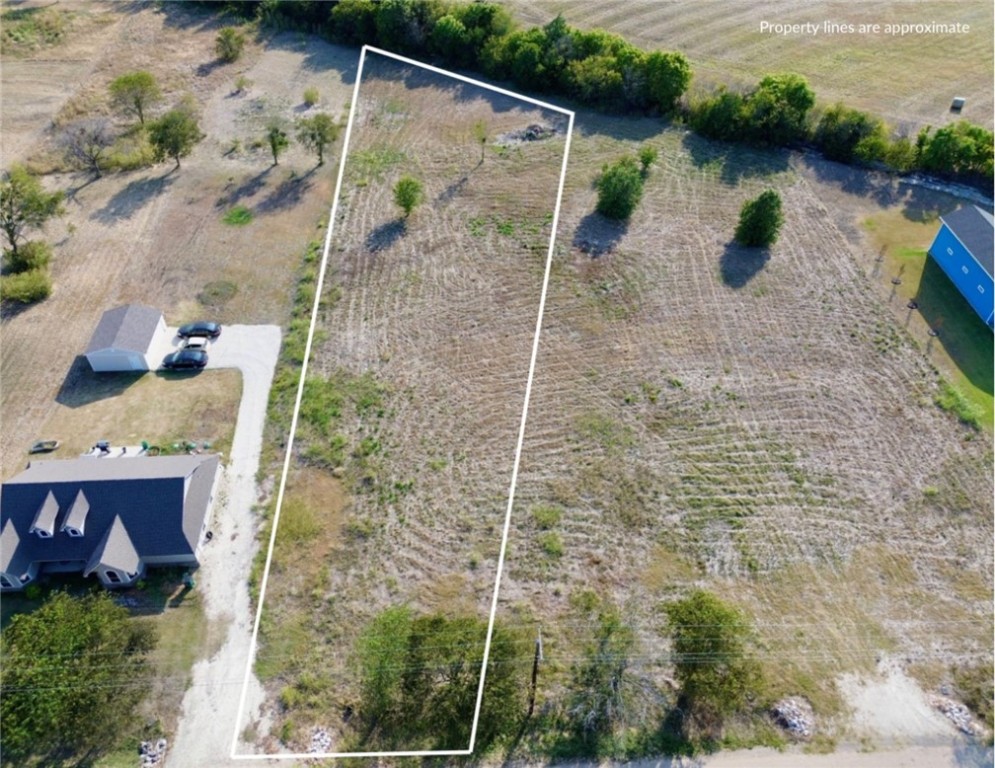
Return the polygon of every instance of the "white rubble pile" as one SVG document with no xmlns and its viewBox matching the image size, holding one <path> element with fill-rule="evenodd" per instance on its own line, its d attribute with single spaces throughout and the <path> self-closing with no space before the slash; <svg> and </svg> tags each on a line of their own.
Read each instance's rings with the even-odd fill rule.
<svg viewBox="0 0 995 768">
<path fill-rule="evenodd" d="M 332 747 L 332 740 L 331 736 L 326 729 L 317 726 L 312 733 L 310 744 L 308 751 L 311 753 L 326 753 L 331 751 Z"/>
<path fill-rule="evenodd" d="M 946 696 L 935 695 L 930 698 L 932 706 L 944 715 L 963 733 L 970 736 L 978 735 L 982 730 L 975 721 L 969 709 L 964 705 Z"/>
<path fill-rule="evenodd" d="M 141 742 L 139 751 L 141 768 L 152 768 L 161 764 L 165 757 L 167 746 L 167 740 L 162 738 L 155 742 L 145 741 Z"/>
<path fill-rule="evenodd" d="M 787 698 L 776 703 L 772 710 L 776 720 L 780 725 L 794 735 L 805 738 L 811 737 L 814 732 L 814 713 L 810 704 L 803 699 L 793 698 Z"/>
</svg>

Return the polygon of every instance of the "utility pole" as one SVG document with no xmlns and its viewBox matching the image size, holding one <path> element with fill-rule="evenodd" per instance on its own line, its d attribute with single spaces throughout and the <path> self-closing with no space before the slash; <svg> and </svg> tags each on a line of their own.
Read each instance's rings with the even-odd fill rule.
<svg viewBox="0 0 995 768">
<path fill-rule="evenodd" d="M 529 700 L 528 719 L 532 716 L 534 711 L 536 695 L 539 664 L 543 659 L 541 628 L 540 626 L 535 645 L 535 651 L 532 674 Z"/>
</svg>

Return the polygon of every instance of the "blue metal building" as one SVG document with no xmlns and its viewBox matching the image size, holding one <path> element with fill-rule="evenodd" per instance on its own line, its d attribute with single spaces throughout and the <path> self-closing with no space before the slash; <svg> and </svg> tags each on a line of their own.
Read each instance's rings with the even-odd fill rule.
<svg viewBox="0 0 995 768">
<path fill-rule="evenodd" d="M 995 220 L 991 214 L 971 204 L 941 217 L 941 227 L 928 251 L 989 328 L 995 329 L 995 282 L 993 263 L 995 259 Z"/>
</svg>

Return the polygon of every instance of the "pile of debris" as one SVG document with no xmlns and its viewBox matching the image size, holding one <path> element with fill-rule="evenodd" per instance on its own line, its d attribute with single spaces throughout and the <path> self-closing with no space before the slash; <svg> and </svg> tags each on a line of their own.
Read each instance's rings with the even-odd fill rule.
<svg viewBox="0 0 995 768">
<path fill-rule="evenodd" d="M 814 712 L 810 704 L 803 699 L 793 698 L 787 698 L 776 703 L 772 710 L 776 722 L 792 734 L 802 738 L 810 738 L 814 732 Z"/>
<path fill-rule="evenodd" d="M 331 751 L 332 747 L 332 737 L 325 728 L 317 727 L 313 730 L 308 751 L 311 753 L 326 753 Z"/>
<path fill-rule="evenodd" d="M 532 124 L 524 129 L 507 133 L 498 137 L 497 143 L 502 144 L 537 141 L 553 137 L 557 134 L 557 129 L 553 127 L 536 124 Z"/>
<path fill-rule="evenodd" d="M 157 742 L 145 741 L 141 742 L 139 750 L 140 758 L 140 764 L 142 768 L 152 768 L 161 764 L 164 760 L 167 747 L 167 740 L 161 737 Z"/>
<path fill-rule="evenodd" d="M 975 721 L 969 709 L 964 705 L 946 696 L 933 696 L 931 702 L 934 707 L 945 716 L 965 735 L 973 736 L 979 734 L 981 730 Z"/>
</svg>

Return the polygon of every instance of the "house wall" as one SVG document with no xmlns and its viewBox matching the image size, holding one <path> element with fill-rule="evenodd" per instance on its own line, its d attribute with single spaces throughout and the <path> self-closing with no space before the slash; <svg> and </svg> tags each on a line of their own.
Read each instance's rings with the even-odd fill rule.
<svg viewBox="0 0 995 768">
<path fill-rule="evenodd" d="M 162 358 L 161 350 L 164 346 L 168 346 L 169 342 L 172 337 L 166 324 L 164 317 L 160 315 L 155 332 L 143 356 L 146 370 L 156 370 L 160 365 Z"/>
<path fill-rule="evenodd" d="M 930 248 L 929 252 L 976 312 L 989 326 L 993 328 L 993 310 L 995 310 L 995 284 L 944 223 L 940 229 Z"/>
</svg>

